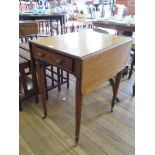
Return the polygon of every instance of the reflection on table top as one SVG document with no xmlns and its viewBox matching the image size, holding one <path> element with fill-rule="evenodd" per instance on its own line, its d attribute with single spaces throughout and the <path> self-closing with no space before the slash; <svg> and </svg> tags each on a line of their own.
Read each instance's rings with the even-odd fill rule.
<svg viewBox="0 0 155 155">
<path fill-rule="evenodd" d="M 127 37 L 120 36 L 114 35 L 105 34 L 97 32 L 95 32 L 92 30 L 84 30 L 84 31 L 66 34 L 59 36 L 50 37 L 46 38 L 42 38 L 31 41 L 29 42 L 32 42 L 38 45 L 52 50 L 52 49 L 70 56 L 72 57 L 76 57 L 82 59 L 85 57 L 86 57 L 89 55 L 94 54 L 97 52 L 102 51 L 107 49 L 125 42 L 131 41 L 131 38 Z"/>
</svg>

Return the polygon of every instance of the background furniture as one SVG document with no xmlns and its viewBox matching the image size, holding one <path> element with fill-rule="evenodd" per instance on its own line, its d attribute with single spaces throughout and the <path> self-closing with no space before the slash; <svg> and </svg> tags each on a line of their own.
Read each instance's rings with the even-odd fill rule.
<svg viewBox="0 0 155 155">
<path fill-rule="evenodd" d="M 42 15 L 38 14 L 39 15 L 31 14 L 19 14 L 19 20 L 49 20 L 50 22 L 50 31 L 52 36 L 52 22 L 53 20 L 58 21 L 60 21 L 60 26 L 61 34 L 65 33 L 64 32 L 65 17 L 65 15 L 63 14 L 50 14 L 52 15 L 48 14 L 49 15 L 45 14 L 45 15 L 40 14 Z"/>
<path fill-rule="evenodd" d="M 33 96 L 35 96 L 36 102 L 38 102 L 38 97 L 34 88 L 33 89 L 33 84 L 31 78 L 28 76 L 31 74 L 30 67 L 31 65 L 29 60 L 21 56 L 19 56 L 19 75 L 20 73 L 19 80 L 19 108 L 21 112 L 22 108 L 21 102 Z"/>
<path fill-rule="evenodd" d="M 20 109 L 22 109 L 21 106 L 21 102 L 26 99 L 33 96 L 34 94 L 36 95 L 39 93 L 38 88 L 38 84 L 31 85 L 31 89 L 33 89 L 33 91 L 29 91 L 27 88 L 29 84 L 32 79 L 32 78 L 27 76 L 31 74 L 31 61 L 30 57 L 29 46 L 28 41 L 33 39 L 34 34 L 35 36 L 37 38 L 38 27 L 36 25 L 37 23 L 33 21 L 24 21 L 19 23 L 19 30 L 20 38 L 22 43 L 19 44 L 20 49 L 19 53 L 20 59 L 20 65 L 19 63 L 20 69 L 20 88 L 22 88 L 21 85 L 23 85 L 24 91 L 22 91 L 23 93 L 20 92 Z M 48 91 L 55 88 L 58 88 L 58 91 L 61 91 L 61 85 L 67 83 L 67 89 L 69 89 L 69 73 L 64 71 L 60 68 L 56 67 L 53 65 L 46 64 L 45 66 L 44 64 L 44 72 L 46 92 L 46 99 L 48 99 Z M 29 71 L 26 75 L 25 73 L 25 69 L 29 69 Z M 49 85 L 47 81 L 51 81 Z M 28 79 L 28 83 L 27 81 L 26 79 Z M 26 41 L 25 42 L 25 43 L 22 42 Z M 46 79 L 51 79 L 49 80 Z M 33 33 L 37 33 L 35 34 Z"/>
<path fill-rule="evenodd" d="M 113 22 L 106 20 L 95 20 L 97 21 L 93 21 L 94 26 L 99 27 L 111 29 L 117 30 L 117 34 L 122 33 L 122 35 L 131 36 L 132 36 L 132 35 L 135 30 L 135 24 L 125 23 L 120 23 L 113 21 Z"/>
<path fill-rule="evenodd" d="M 131 60 L 131 66 L 129 70 L 129 74 L 128 79 L 130 79 L 133 73 L 133 71 L 135 71 L 134 67 L 135 65 L 135 44 L 133 44 L 131 49 L 133 52 L 134 53 L 130 54 Z"/>
<path fill-rule="evenodd" d="M 131 66 L 129 71 L 129 75 L 128 79 L 130 79 L 133 73 L 134 70 L 135 72 L 135 67 L 134 69 L 135 65 L 135 44 L 133 44 L 131 50 L 132 48 L 133 54 L 130 54 L 131 58 L 132 58 L 131 62 Z M 134 97 L 135 95 L 135 83 L 134 81 L 133 90 L 132 96 Z"/>
<path fill-rule="evenodd" d="M 103 19 L 104 20 L 99 20 L 93 21 L 94 27 L 95 25 L 98 29 L 99 27 L 101 28 L 105 28 L 112 29 L 116 30 L 118 35 L 120 35 L 132 37 L 133 33 L 134 31 L 135 33 L 135 25 L 132 21 L 132 23 L 128 22 L 130 23 L 123 21 L 123 22 L 115 19 L 111 19 L 107 20 Z M 135 63 L 135 52 L 132 54 L 131 52 L 130 56 L 129 61 L 131 61 L 131 65 L 130 66 L 126 66 L 123 71 L 122 75 L 123 77 L 127 75 L 128 75 L 128 70 L 129 72 L 129 76 L 128 78 L 129 80 L 132 74 L 134 69 L 133 67 Z M 133 44 L 131 50 L 134 51 L 134 48 L 135 44 Z"/>
</svg>

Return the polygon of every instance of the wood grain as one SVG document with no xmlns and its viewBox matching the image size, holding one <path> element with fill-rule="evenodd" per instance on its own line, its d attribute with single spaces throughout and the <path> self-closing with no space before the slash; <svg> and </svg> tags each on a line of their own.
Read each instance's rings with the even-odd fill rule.
<svg viewBox="0 0 155 155">
<path fill-rule="evenodd" d="M 33 51 L 34 57 L 40 58 L 45 60 L 46 61 L 50 63 L 51 62 L 52 64 L 64 69 L 65 70 L 72 72 L 72 59 L 67 57 L 65 57 L 61 55 L 53 53 L 51 54 L 46 50 L 38 48 L 39 47 L 35 47 L 35 50 Z"/>
<path fill-rule="evenodd" d="M 136 32 L 135 31 L 135 25 L 131 24 L 127 24 L 129 23 L 125 24 L 117 23 L 113 22 L 103 21 L 93 21 L 93 25 L 97 27 L 102 27 L 103 28 L 114 29 L 120 31 Z"/>
<path fill-rule="evenodd" d="M 132 86 L 134 82 L 134 79 L 121 81 L 119 96 L 121 98 L 120 102 L 116 104 L 115 109 L 113 113 L 109 113 L 110 102 L 109 100 L 111 97 L 111 88 L 108 82 L 100 87 L 95 91 L 88 96 L 84 96 L 82 117 L 80 142 L 77 147 L 73 148 L 74 140 L 74 128 L 75 124 L 74 119 L 75 111 L 74 113 L 75 106 L 74 102 L 75 98 L 75 78 L 72 76 L 70 76 L 70 89 L 66 91 L 66 87 L 62 85 L 62 90 L 59 94 L 56 89 L 52 90 L 49 94 L 49 99 L 47 103 L 49 116 L 44 120 L 41 119 L 42 113 L 40 110 L 41 106 L 40 104 L 35 104 L 33 100 L 26 101 L 26 102 L 23 106 L 24 111 L 20 113 L 20 135 L 22 138 L 20 136 L 20 154 L 22 155 L 27 153 L 28 155 L 32 152 L 36 155 L 79 155 L 123 155 L 134 155 L 134 98 L 131 97 L 132 93 Z M 62 98 L 66 98 L 66 100 L 62 100 Z"/>
<path fill-rule="evenodd" d="M 45 48 L 54 52 L 60 53 L 62 55 L 66 55 L 68 56 L 77 58 L 82 59 L 87 56 L 92 54 L 96 54 L 97 52 L 102 51 L 102 52 L 108 48 L 127 42 L 130 42 L 132 39 L 128 37 L 118 36 L 114 35 L 110 35 L 101 33 L 95 32 L 92 30 L 85 30 L 85 31 L 70 33 L 63 35 L 59 36 L 55 36 L 46 38 L 38 38 L 40 39 L 29 41 L 31 42 L 39 47 Z"/>
<path fill-rule="evenodd" d="M 109 79 L 114 76 L 126 66 L 130 51 L 131 47 L 131 42 L 129 42 L 118 46 L 114 48 L 107 49 L 105 52 L 101 52 L 93 56 L 88 57 L 83 60 L 82 67 L 82 87 L 81 85 L 82 93 L 83 95 L 87 95 L 89 93 L 94 90 L 103 83 Z"/>
</svg>

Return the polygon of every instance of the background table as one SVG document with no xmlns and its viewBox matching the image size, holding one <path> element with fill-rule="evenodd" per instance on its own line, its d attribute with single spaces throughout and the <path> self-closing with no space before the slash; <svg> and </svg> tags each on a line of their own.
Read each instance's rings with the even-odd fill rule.
<svg viewBox="0 0 155 155">
<path fill-rule="evenodd" d="M 101 20 L 103 21 L 99 20 L 95 20 L 97 21 L 93 21 L 94 26 L 99 27 L 111 29 L 117 30 L 119 32 L 117 33 L 122 32 L 122 34 L 129 36 L 132 36 L 133 32 L 135 32 L 135 24 L 125 23 L 122 22 L 122 23 L 107 21 L 109 20 Z"/>
<path fill-rule="evenodd" d="M 50 14 L 52 15 L 48 14 L 50 15 L 46 14 L 36 14 L 38 15 L 34 14 L 19 14 L 19 20 L 42 20 L 43 19 L 50 20 L 50 29 L 52 26 L 52 20 L 59 20 L 60 22 L 61 30 L 61 34 L 63 34 L 63 26 L 65 23 L 65 15 L 63 14 Z M 52 30 L 50 30 L 51 32 L 52 35 Z"/>
</svg>

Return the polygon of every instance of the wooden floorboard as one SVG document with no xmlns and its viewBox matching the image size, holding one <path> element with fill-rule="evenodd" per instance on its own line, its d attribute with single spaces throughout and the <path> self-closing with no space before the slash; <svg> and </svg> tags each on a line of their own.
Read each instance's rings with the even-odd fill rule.
<svg viewBox="0 0 155 155">
<path fill-rule="evenodd" d="M 66 85 L 62 85 L 62 91 L 58 93 L 57 89 L 51 90 L 49 93 L 49 100 L 47 101 L 48 117 L 44 120 L 40 118 L 44 115 L 41 109 L 41 104 L 36 104 L 33 98 L 23 102 L 23 110 L 20 114 L 20 132 L 20 155 L 134 155 L 135 151 L 135 114 L 135 110 L 134 99 L 131 94 L 132 94 L 132 87 L 134 83 L 134 79 L 129 80 L 125 79 L 121 81 L 120 88 L 118 95 L 121 102 L 116 103 L 113 113 L 110 113 L 110 106 L 111 102 L 112 92 L 111 88 L 108 82 L 104 84 L 96 90 L 90 94 L 84 97 L 83 102 L 81 125 L 80 141 L 77 147 L 73 147 L 74 143 L 75 119 L 75 78 L 72 76 L 70 76 L 70 86 L 69 90 L 66 89 Z"/>
</svg>

